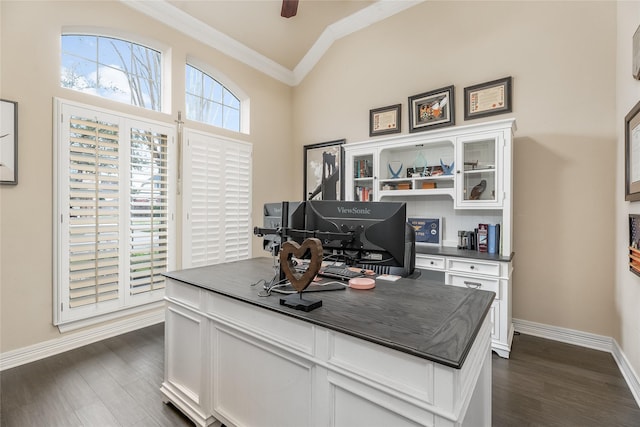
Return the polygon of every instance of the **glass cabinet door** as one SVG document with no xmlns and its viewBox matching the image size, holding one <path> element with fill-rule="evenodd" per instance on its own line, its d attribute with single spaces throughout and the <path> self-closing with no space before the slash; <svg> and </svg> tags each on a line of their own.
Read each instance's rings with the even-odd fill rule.
<svg viewBox="0 0 640 427">
<path fill-rule="evenodd" d="M 498 148 L 502 139 L 501 135 L 492 134 L 485 137 L 460 138 L 458 148 L 458 164 L 456 168 L 457 182 L 457 207 L 496 207 L 502 204 L 500 174 L 500 158 Z"/>
</svg>

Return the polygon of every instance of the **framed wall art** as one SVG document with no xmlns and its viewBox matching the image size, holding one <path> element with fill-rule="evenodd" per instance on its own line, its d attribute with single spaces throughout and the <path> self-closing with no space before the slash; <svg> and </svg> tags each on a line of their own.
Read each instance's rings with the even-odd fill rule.
<svg viewBox="0 0 640 427">
<path fill-rule="evenodd" d="M 464 119 L 467 120 L 510 112 L 512 111 L 512 77 L 509 76 L 504 78 L 464 88 Z"/>
<path fill-rule="evenodd" d="M 408 218 L 407 221 L 414 229 L 416 234 L 416 244 L 420 244 L 436 246 L 442 246 L 442 240 L 441 236 L 442 226 L 442 220 L 441 216 L 436 218 Z"/>
<path fill-rule="evenodd" d="M 401 132 L 401 104 L 394 105 L 370 110 L 369 121 L 369 136 L 373 136 L 397 133 Z"/>
<path fill-rule="evenodd" d="M 436 128 L 455 125 L 454 96 L 454 85 L 427 92 L 412 96 L 408 98 L 409 110 L 409 132 L 413 132 L 424 131 Z"/>
<path fill-rule="evenodd" d="M 640 200 L 640 102 L 638 102 L 625 117 L 625 200 L 630 201 L 636 201 Z"/>
<path fill-rule="evenodd" d="M 342 200 L 344 196 L 344 180 L 343 182 L 344 168 L 343 162 L 344 152 L 343 145 L 346 141 L 345 139 L 337 140 L 314 144 L 304 146 L 304 163 L 303 200 Z"/>
<path fill-rule="evenodd" d="M 0 100 L 0 184 L 17 185 L 18 149 L 18 121 L 17 102 L 5 100 Z"/>
</svg>

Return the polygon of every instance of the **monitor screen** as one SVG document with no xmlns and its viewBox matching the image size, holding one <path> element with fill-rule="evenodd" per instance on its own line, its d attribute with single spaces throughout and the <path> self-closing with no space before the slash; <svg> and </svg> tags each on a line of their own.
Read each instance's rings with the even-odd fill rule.
<svg viewBox="0 0 640 427">
<path fill-rule="evenodd" d="M 307 234 L 298 236 L 294 233 L 290 236 L 299 243 L 314 233 L 321 241 L 325 252 L 339 253 L 348 264 L 373 270 L 377 273 L 399 274 L 405 276 L 413 272 L 415 253 L 415 232 L 406 222 L 406 205 L 402 202 L 376 202 L 328 201 L 308 201 L 301 203 L 291 215 L 290 229 L 295 230 L 306 230 Z"/>
</svg>

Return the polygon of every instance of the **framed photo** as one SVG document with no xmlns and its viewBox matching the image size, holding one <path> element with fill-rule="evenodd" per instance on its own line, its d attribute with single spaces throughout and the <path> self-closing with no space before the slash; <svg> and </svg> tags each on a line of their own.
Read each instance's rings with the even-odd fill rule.
<svg viewBox="0 0 640 427">
<path fill-rule="evenodd" d="M 632 48 L 633 52 L 632 53 L 632 74 L 635 79 L 640 80 L 640 25 L 636 30 L 633 37 Z"/>
<path fill-rule="evenodd" d="M 441 246 L 442 242 L 441 235 L 442 218 L 408 218 L 408 223 L 414 228 L 416 235 L 416 244 L 421 244 L 435 246 Z"/>
<path fill-rule="evenodd" d="M 467 120 L 510 112 L 512 111 L 512 76 L 472 86 L 464 88 L 464 119 Z"/>
<path fill-rule="evenodd" d="M 344 152 L 343 145 L 346 141 L 345 139 L 337 140 L 304 146 L 304 187 L 303 200 L 342 200 L 344 196 L 344 183 L 342 178 L 344 174 L 344 167 L 343 162 Z"/>
<path fill-rule="evenodd" d="M 440 127 L 450 126 L 455 124 L 454 98 L 454 85 L 416 95 L 409 97 L 408 101 L 409 105 L 409 132 L 413 132 L 424 131 Z"/>
<path fill-rule="evenodd" d="M 389 106 L 370 110 L 369 125 L 369 136 L 373 136 L 397 133 L 401 132 L 401 104 Z"/>
<path fill-rule="evenodd" d="M 640 102 L 638 102 L 625 117 L 625 200 L 630 201 L 636 201 L 640 200 Z"/>
<path fill-rule="evenodd" d="M 17 185 L 18 149 L 18 123 L 17 102 L 5 100 L 0 100 L 0 184 Z"/>
</svg>

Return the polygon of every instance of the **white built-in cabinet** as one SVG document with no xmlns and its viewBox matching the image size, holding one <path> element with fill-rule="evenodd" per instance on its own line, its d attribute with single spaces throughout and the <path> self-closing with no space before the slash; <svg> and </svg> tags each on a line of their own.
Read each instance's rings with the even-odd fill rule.
<svg viewBox="0 0 640 427">
<path fill-rule="evenodd" d="M 416 266 L 448 285 L 490 290 L 497 294 L 491 310 L 492 328 L 492 348 L 502 357 L 509 357 L 513 332 L 511 309 L 511 297 L 513 262 L 512 243 L 512 158 L 513 135 L 516 127 L 514 118 L 383 138 L 345 144 L 345 199 L 367 201 L 405 201 L 410 215 L 429 218 L 443 217 L 442 247 L 417 245 Z M 468 230 L 472 225 L 487 222 L 500 223 L 499 253 L 493 254 L 457 249 L 459 229 Z"/>
</svg>

